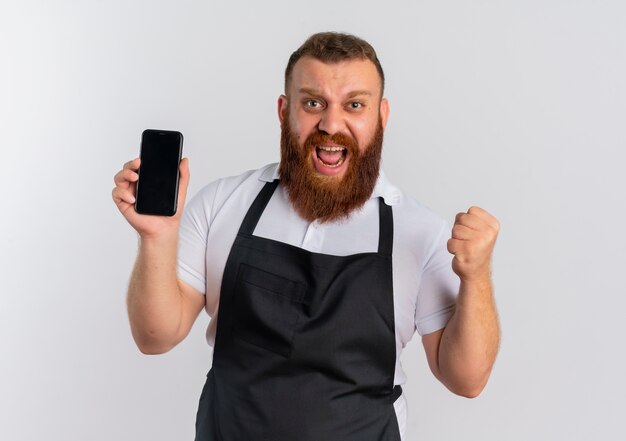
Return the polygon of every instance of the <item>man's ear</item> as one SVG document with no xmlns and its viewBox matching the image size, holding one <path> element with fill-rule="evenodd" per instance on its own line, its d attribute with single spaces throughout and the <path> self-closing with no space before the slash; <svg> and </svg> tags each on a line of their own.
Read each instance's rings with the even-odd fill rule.
<svg viewBox="0 0 626 441">
<path fill-rule="evenodd" d="M 284 95 L 280 95 L 278 99 L 278 113 L 279 121 L 282 128 L 283 121 L 288 117 L 287 113 L 288 101 L 287 97 Z"/>
<path fill-rule="evenodd" d="M 389 114 L 390 109 L 389 108 L 389 103 L 387 99 L 383 97 L 380 104 L 380 108 L 381 122 L 383 129 L 385 129 L 387 122 Z"/>
</svg>

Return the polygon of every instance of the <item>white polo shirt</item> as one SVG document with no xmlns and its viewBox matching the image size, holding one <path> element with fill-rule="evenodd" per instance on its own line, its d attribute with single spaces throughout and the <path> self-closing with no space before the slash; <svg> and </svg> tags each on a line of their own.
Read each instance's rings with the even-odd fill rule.
<svg viewBox="0 0 626 441">
<path fill-rule="evenodd" d="M 425 207 L 405 195 L 387 180 L 382 171 L 371 196 L 362 208 L 343 221 L 332 223 L 309 222 L 301 218 L 294 210 L 283 187 L 279 184 L 258 223 L 254 235 L 283 242 L 314 252 L 340 256 L 377 251 L 379 235 L 378 197 L 383 197 L 386 203 L 392 207 L 394 224 L 393 255 L 392 253 L 396 350 L 396 364 L 394 384 L 404 384 L 407 379 L 400 362 L 400 354 L 417 330 L 421 336 L 443 328 L 453 313 L 460 282 L 451 267 L 452 255 L 447 252 L 446 244 L 451 232 L 449 224 Z M 185 207 L 181 224 L 178 255 L 178 277 L 206 296 L 206 312 L 212 317 L 206 333 L 209 346 L 214 344 L 217 312 L 223 271 L 235 237 L 246 213 L 264 184 L 278 178 L 278 164 L 271 164 L 259 169 L 212 182 L 199 191 Z M 402 435 L 406 420 L 406 403 L 403 397 L 394 403 Z"/>
</svg>

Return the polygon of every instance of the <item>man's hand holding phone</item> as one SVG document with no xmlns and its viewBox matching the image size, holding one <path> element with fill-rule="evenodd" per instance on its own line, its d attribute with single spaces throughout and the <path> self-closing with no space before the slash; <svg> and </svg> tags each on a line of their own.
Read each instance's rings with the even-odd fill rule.
<svg viewBox="0 0 626 441">
<path fill-rule="evenodd" d="M 135 210 L 137 183 L 139 176 L 140 158 L 136 158 L 124 164 L 122 169 L 114 177 L 115 186 L 112 192 L 113 199 L 119 210 L 126 219 L 140 235 L 144 239 L 173 234 L 177 235 L 185 201 L 190 176 L 189 172 L 188 159 L 184 158 L 180 163 L 180 178 L 178 186 L 178 192 L 176 213 L 172 216 L 141 214 Z"/>
<path fill-rule="evenodd" d="M 181 162 L 183 143 L 183 134 L 177 131 L 147 129 L 142 132 L 140 157 L 126 163 L 114 177 L 115 187 L 112 193 L 113 199 L 120 211 L 131 225 L 137 230 L 142 239 L 161 236 L 170 232 L 177 235 L 189 179 L 188 160 L 184 158 Z"/>
</svg>

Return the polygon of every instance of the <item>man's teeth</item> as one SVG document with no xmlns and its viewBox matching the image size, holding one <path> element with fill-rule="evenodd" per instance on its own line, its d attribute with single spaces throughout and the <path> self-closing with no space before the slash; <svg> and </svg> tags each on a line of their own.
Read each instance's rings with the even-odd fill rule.
<svg viewBox="0 0 626 441">
<path fill-rule="evenodd" d="M 326 146 L 319 146 L 318 148 L 325 151 L 330 152 L 342 151 L 346 149 L 345 147 L 334 146 L 330 147 Z"/>
<path fill-rule="evenodd" d="M 345 157 L 346 147 L 338 146 L 317 146 L 318 153 L 317 156 L 320 162 L 325 166 L 331 168 L 335 168 L 340 166 L 344 163 Z M 321 152 L 331 154 L 336 157 L 338 152 L 342 152 L 340 156 L 336 161 L 332 163 L 328 163 L 323 160 Z M 326 159 L 328 160 L 331 158 L 329 157 Z"/>
</svg>

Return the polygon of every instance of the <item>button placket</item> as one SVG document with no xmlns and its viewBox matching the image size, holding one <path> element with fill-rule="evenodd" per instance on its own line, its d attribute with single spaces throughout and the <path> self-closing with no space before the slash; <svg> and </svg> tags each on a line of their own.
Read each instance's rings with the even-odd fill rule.
<svg viewBox="0 0 626 441">
<path fill-rule="evenodd" d="M 325 229 L 318 221 L 314 221 L 309 224 L 301 246 L 304 249 L 314 252 L 321 252 L 323 247 L 324 239 L 324 233 Z"/>
</svg>

